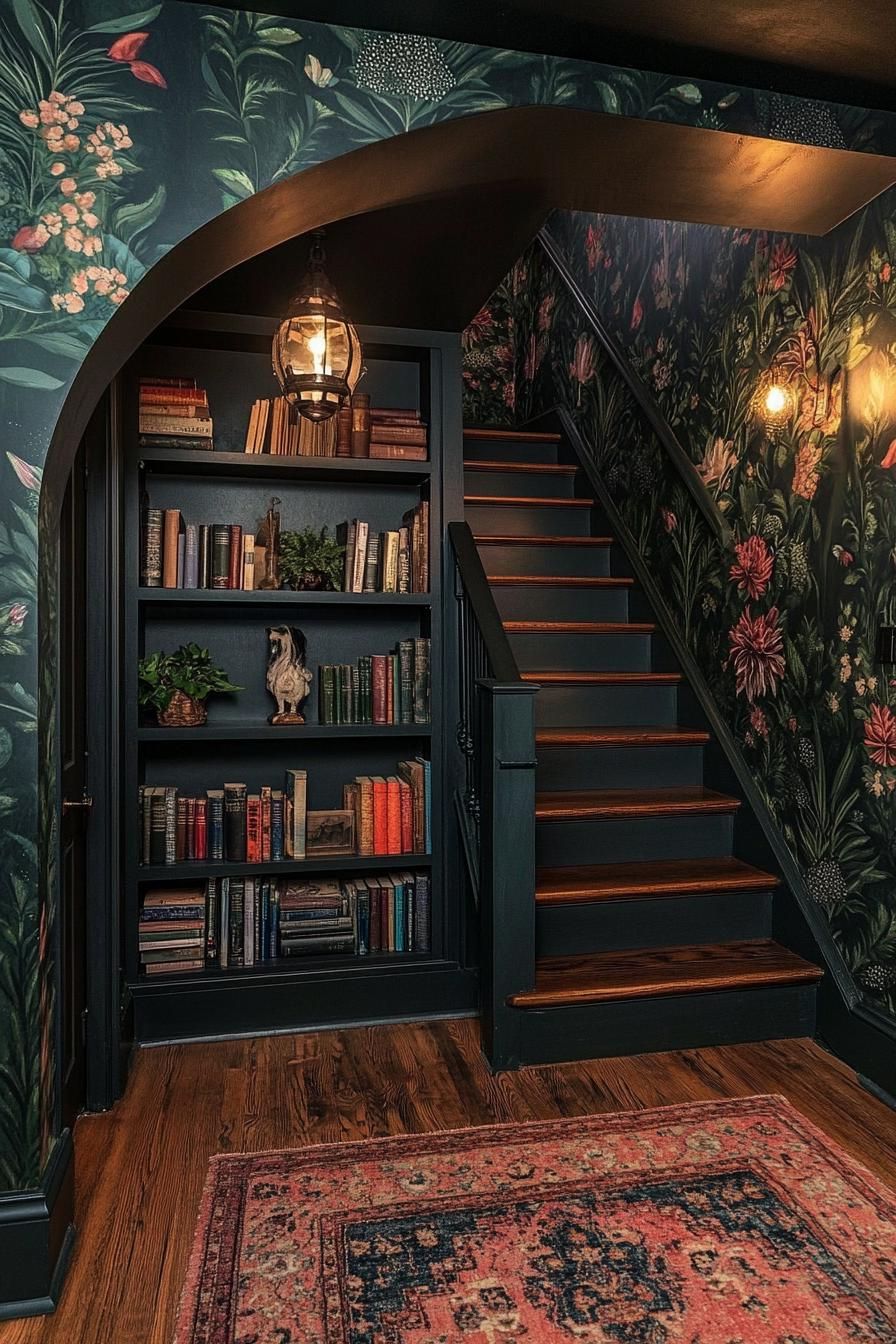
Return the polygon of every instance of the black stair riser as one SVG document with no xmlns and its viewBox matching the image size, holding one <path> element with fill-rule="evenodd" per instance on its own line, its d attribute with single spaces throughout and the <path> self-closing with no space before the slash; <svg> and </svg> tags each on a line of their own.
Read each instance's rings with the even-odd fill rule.
<svg viewBox="0 0 896 1344">
<path fill-rule="evenodd" d="M 467 470 L 464 474 L 464 489 L 467 494 L 506 496 L 573 497 L 575 477 L 565 474 L 528 472 Z"/>
<path fill-rule="evenodd" d="M 648 684 L 629 686 L 616 684 L 604 686 L 542 686 L 535 700 L 535 722 L 538 727 L 569 727 L 669 725 L 676 721 L 677 686 Z"/>
<path fill-rule="evenodd" d="M 628 860 L 678 859 L 729 856 L 732 851 L 733 828 L 731 814 L 699 814 L 686 816 L 653 816 L 612 820 L 538 821 L 536 827 L 536 861 L 539 866 L 550 867 L 624 862 Z"/>
<path fill-rule="evenodd" d="M 578 507 L 523 505 L 496 506 L 477 504 L 466 504 L 465 518 L 474 534 L 487 534 L 520 536 L 531 535 L 568 535 L 583 536 L 591 534 L 590 509 Z"/>
<path fill-rule="evenodd" d="M 772 938 L 772 897 L 770 892 L 723 892 L 710 894 L 652 897 L 629 900 L 610 900 L 538 907 L 536 923 L 536 953 L 538 957 L 573 955 L 646 947 L 664 947 L 768 938 Z"/>
<path fill-rule="evenodd" d="M 814 1036 L 816 991 L 814 986 L 778 986 L 700 993 L 546 1009 L 515 1010 L 521 1014 L 519 1037 L 521 1064 L 555 1063 L 584 1059 L 707 1047 L 721 1044 Z"/>
<path fill-rule="evenodd" d="M 602 547 L 487 545 L 480 547 L 479 552 L 486 573 L 492 575 L 528 575 L 597 577 L 610 575 L 610 546 Z"/>
<path fill-rule="evenodd" d="M 544 668 L 546 664 L 552 667 L 578 671 L 650 671 L 651 635 L 604 635 L 530 632 L 522 633 L 508 631 L 508 636 L 519 668 L 523 671 Z"/>
<path fill-rule="evenodd" d="M 527 462 L 551 465 L 557 464 L 558 449 L 556 444 L 548 443 L 534 443 L 469 439 L 465 437 L 463 447 L 464 459 L 478 461 Z"/>
<path fill-rule="evenodd" d="M 557 586 L 494 586 L 492 591 L 498 611 L 505 620 L 568 620 L 598 622 L 626 622 L 628 618 L 628 589 L 624 587 L 598 588 L 581 588 Z"/>
<path fill-rule="evenodd" d="M 698 746 L 660 747 L 592 747 L 554 748 L 539 746 L 537 752 L 536 789 L 545 792 L 569 789 L 630 788 L 697 786 L 703 783 L 703 748 Z"/>
</svg>

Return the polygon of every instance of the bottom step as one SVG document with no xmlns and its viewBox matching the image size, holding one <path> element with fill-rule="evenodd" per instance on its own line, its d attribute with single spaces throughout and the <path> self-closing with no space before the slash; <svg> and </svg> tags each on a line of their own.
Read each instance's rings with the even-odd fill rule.
<svg viewBox="0 0 896 1344">
<path fill-rule="evenodd" d="M 535 986 L 511 996 L 509 1002 L 516 1008 L 551 1008 L 663 996 L 812 984 L 820 979 L 823 971 L 774 941 L 758 941 L 676 947 L 640 949 L 541 959 L 537 964 Z"/>
</svg>

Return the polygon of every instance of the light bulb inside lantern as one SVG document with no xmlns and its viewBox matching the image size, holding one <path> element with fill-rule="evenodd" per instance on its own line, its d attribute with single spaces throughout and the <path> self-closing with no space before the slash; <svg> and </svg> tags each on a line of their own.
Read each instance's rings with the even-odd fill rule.
<svg viewBox="0 0 896 1344">
<path fill-rule="evenodd" d="M 322 332 L 318 332 L 308 340 L 308 347 L 312 356 L 314 369 L 315 374 L 321 374 L 325 372 L 323 363 L 327 345 L 326 338 Z"/>
<path fill-rule="evenodd" d="M 765 398 L 765 407 L 768 413 L 775 415 L 779 415 L 784 411 L 787 405 L 787 395 L 784 389 L 780 385 L 774 384 L 768 388 Z"/>
</svg>

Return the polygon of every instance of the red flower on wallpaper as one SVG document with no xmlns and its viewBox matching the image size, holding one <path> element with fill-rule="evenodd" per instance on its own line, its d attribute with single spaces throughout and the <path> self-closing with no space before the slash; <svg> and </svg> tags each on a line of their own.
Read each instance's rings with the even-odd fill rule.
<svg viewBox="0 0 896 1344">
<path fill-rule="evenodd" d="M 640 327 L 643 317 L 643 305 L 639 297 L 636 297 L 632 309 L 630 324 L 631 330 L 636 330 Z"/>
<path fill-rule="evenodd" d="M 573 361 L 570 367 L 570 375 L 581 385 L 591 380 L 596 374 L 594 345 L 590 338 L 584 335 L 580 335 L 577 340 L 574 352 Z"/>
<path fill-rule="evenodd" d="M 766 613 L 752 617 L 748 606 L 729 634 L 730 655 L 727 663 L 734 666 L 737 695 L 744 694 L 751 703 L 764 694 L 775 696 L 785 669 L 782 634 L 778 624 L 779 612 L 775 606 Z"/>
<path fill-rule="evenodd" d="M 771 288 L 776 291 L 782 289 L 789 280 L 791 271 L 795 268 L 799 256 L 786 239 L 776 242 L 772 250 L 769 272 L 769 280 Z"/>
<path fill-rule="evenodd" d="M 137 79 L 164 89 L 168 87 L 165 78 L 154 65 L 139 59 L 139 55 L 149 36 L 149 32 L 135 32 L 124 35 L 116 40 L 109 49 L 107 54 L 113 60 L 129 64 L 131 71 Z"/>
<path fill-rule="evenodd" d="M 603 257 L 603 230 L 595 227 L 589 223 L 585 238 L 585 251 L 589 272 L 593 272 Z"/>
<path fill-rule="evenodd" d="M 890 444 L 881 464 L 882 469 L 889 469 L 896 466 L 896 438 Z"/>
<path fill-rule="evenodd" d="M 865 723 L 864 736 L 865 746 L 871 760 L 878 765 L 885 767 L 896 766 L 896 717 L 887 705 L 872 705 L 870 719 Z"/>
<path fill-rule="evenodd" d="M 736 563 L 730 568 L 730 579 L 737 582 L 738 590 L 746 592 L 750 600 L 757 600 L 765 591 L 773 573 L 774 559 L 765 541 L 760 536 L 752 535 L 745 540 L 735 545 Z"/>
</svg>

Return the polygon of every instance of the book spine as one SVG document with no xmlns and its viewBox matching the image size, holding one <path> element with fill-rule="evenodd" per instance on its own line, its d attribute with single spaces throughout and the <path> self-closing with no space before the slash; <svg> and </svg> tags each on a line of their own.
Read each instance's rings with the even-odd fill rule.
<svg viewBox="0 0 896 1344">
<path fill-rule="evenodd" d="M 370 443 L 370 459 L 378 460 L 428 461 L 428 450 L 426 444 L 398 443 L 377 440 Z"/>
<path fill-rule="evenodd" d="M 214 524 L 212 528 L 211 587 L 216 590 L 228 589 L 230 572 L 230 528 L 226 525 Z"/>
<path fill-rule="evenodd" d="M 274 790 L 271 796 L 270 812 L 271 820 L 270 851 L 270 858 L 272 862 L 282 861 L 284 854 L 284 796 L 282 791 Z"/>
<path fill-rule="evenodd" d="M 399 854 L 402 848 L 401 835 L 401 801 L 399 781 L 396 777 L 390 777 L 387 781 L 387 805 L 386 809 L 387 823 L 387 848 L 385 852 L 389 854 Z"/>
<path fill-rule="evenodd" d="M 351 456 L 355 458 L 364 458 L 369 457 L 371 424 L 370 407 L 370 398 L 368 394 L 356 394 L 352 398 Z"/>
<path fill-rule="evenodd" d="M 379 420 L 371 419 L 371 445 L 375 441 L 398 444 L 405 443 L 418 446 L 427 444 L 427 430 L 425 426 L 413 424 L 385 423 Z"/>
<path fill-rule="evenodd" d="M 206 886 L 206 898 L 205 927 L 206 931 L 205 960 L 207 965 L 216 965 L 218 958 L 218 885 L 216 880 L 209 879 Z"/>
<path fill-rule="evenodd" d="M 244 591 L 253 591 L 255 587 L 255 538 L 251 535 L 244 535 L 242 539 L 243 552 L 242 557 L 242 587 Z"/>
<path fill-rule="evenodd" d="M 246 862 L 246 816 L 247 788 L 245 784 L 224 784 L 225 853 L 228 860 L 238 862 Z"/>
<path fill-rule="evenodd" d="M 351 591 L 357 593 L 363 592 L 364 580 L 366 565 L 369 524 L 365 521 L 359 520 L 357 524 L 353 565 Z"/>
<path fill-rule="evenodd" d="M 261 862 L 269 862 L 271 858 L 271 811 L 272 791 L 269 785 L 261 788 Z"/>
<path fill-rule="evenodd" d="M 358 781 L 359 785 L 360 799 L 359 809 L 360 813 L 360 829 L 358 845 L 359 855 L 374 855 L 374 818 L 373 785 L 370 777 L 360 777 Z"/>
<path fill-rule="evenodd" d="M 378 574 L 379 558 L 379 534 L 371 533 L 368 538 L 368 543 L 363 586 L 363 591 L 372 593 L 376 591 Z"/>
<path fill-rule="evenodd" d="M 371 660 L 372 670 L 372 724 L 387 724 L 387 658 L 383 655 L 373 655 Z"/>
<path fill-rule="evenodd" d="M 424 874 L 417 874 L 415 878 L 415 906 L 414 949 L 418 952 L 428 952 L 430 948 L 430 885 L 428 876 Z"/>
<path fill-rule="evenodd" d="M 162 586 L 167 589 L 177 588 L 178 545 L 181 516 L 179 509 L 165 509 L 164 514 L 164 528 Z"/>
<path fill-rule="evenodd" d="M 193 857 L 197 860 L 205 860 L 208 855 L 208 821 L 207 800 L 199 797 L 195 804 L 195 824 Z"/>
<path fill-rule="evenodd" d="M 172 865 L 177 862 L 177 792 L 176 788 L 169 786 L 164 791 L 165 843 L 165 864 Z"/>
<path fill-rule="evenodd" d="M 224 799 L 223 792 L 218 790 L 208 792 L 208 858 L 213 862 L 221 862 L 224 858 Z"/>
<path fill-rule="evenodd" d="M 229 529 L 228 586 L 232 590 L 240 590 L 242 577 L 242 528 L 238 525 L 231 525 Z"/>
<path fill-rule="evenodd" d="M 230 878 L 224 878 L 220 880 L 219 893 L 218 916 L 218 935 L 219 963 L 222 968 L 226 968 L 229 963 L 230 923 Z"/>
<path fill-rule="evenodd" d="M 209 525 L 200 523 L 198 534 L 197 588 L 206 589 L 211 588 L 211 531 Z"/>
<path fill-rule="evenodd" d="M 176 802 L 176 825 L 175 848 L 175 862 L 182 862 L 188 857 L 187 836 L 187 797 L 177 797 Z"/>
<path fill-rule="evenodd" d="M 429 638 L 419 637 L 413 640 L 413 693 L 412 722 L 419 724 L 430 723 L 431 713 L 431 646 Z"/>
<path fill-rule="evenodd" d="M 163 524 L 164 516 L 161 509 L 147 507 L 143 513 L 141 536 L 140 571 L 140 586 L 154 588 L 162 587 Z"/>
<path fill-rule="evenodd" d="M 352 457 L 352 424 L 353 418 L 351 405 L 349 405 L 343 407 L 337 412 L 336 421 L 336 457 Z"/>
<path fill-rule="evenodd" d="M 261 861 L 261 803 L 259 795 L 250 795 L 247 800 L 247 820 L 246 861 L 250 863 L 257 863 Z"/>
<path fill-rule="evenodd" d="M 401 835 L 400 852 L 409 853 L 414 851 L 413 803 L 412 790 L 406 781 L 402 780 L 400 784 L 400 829 Z"/>
<path fill-rule="evenodd" d="M 204 439 L 212 439 L 213 423 L 210 418 L 158 415 L 151 413 L 140 413 L 138 427 L 139 434 L 157 435 L 175 438 L 185 437 Z"/>
<path fill-rule="evenodd" d="M 244 926 L 245 880 L 233 877 L 230 881 L 230 912 L 228 932 L 228 964 L 231 968 L 244 966 Z"/>
<path fill-rule="evenodd" d="M 183 586 L 186 589 L 198 589 L 198 535 L 199 529 L 197 524 L 187 524 L 185 531 Z"/>
<path fill-rule="evenodd" d="M 385 779 L 374 779 L 373 784 L 373 854 L 378 855 L 389 854 L 388 843 L 387 787 Z"/>
</svg>

